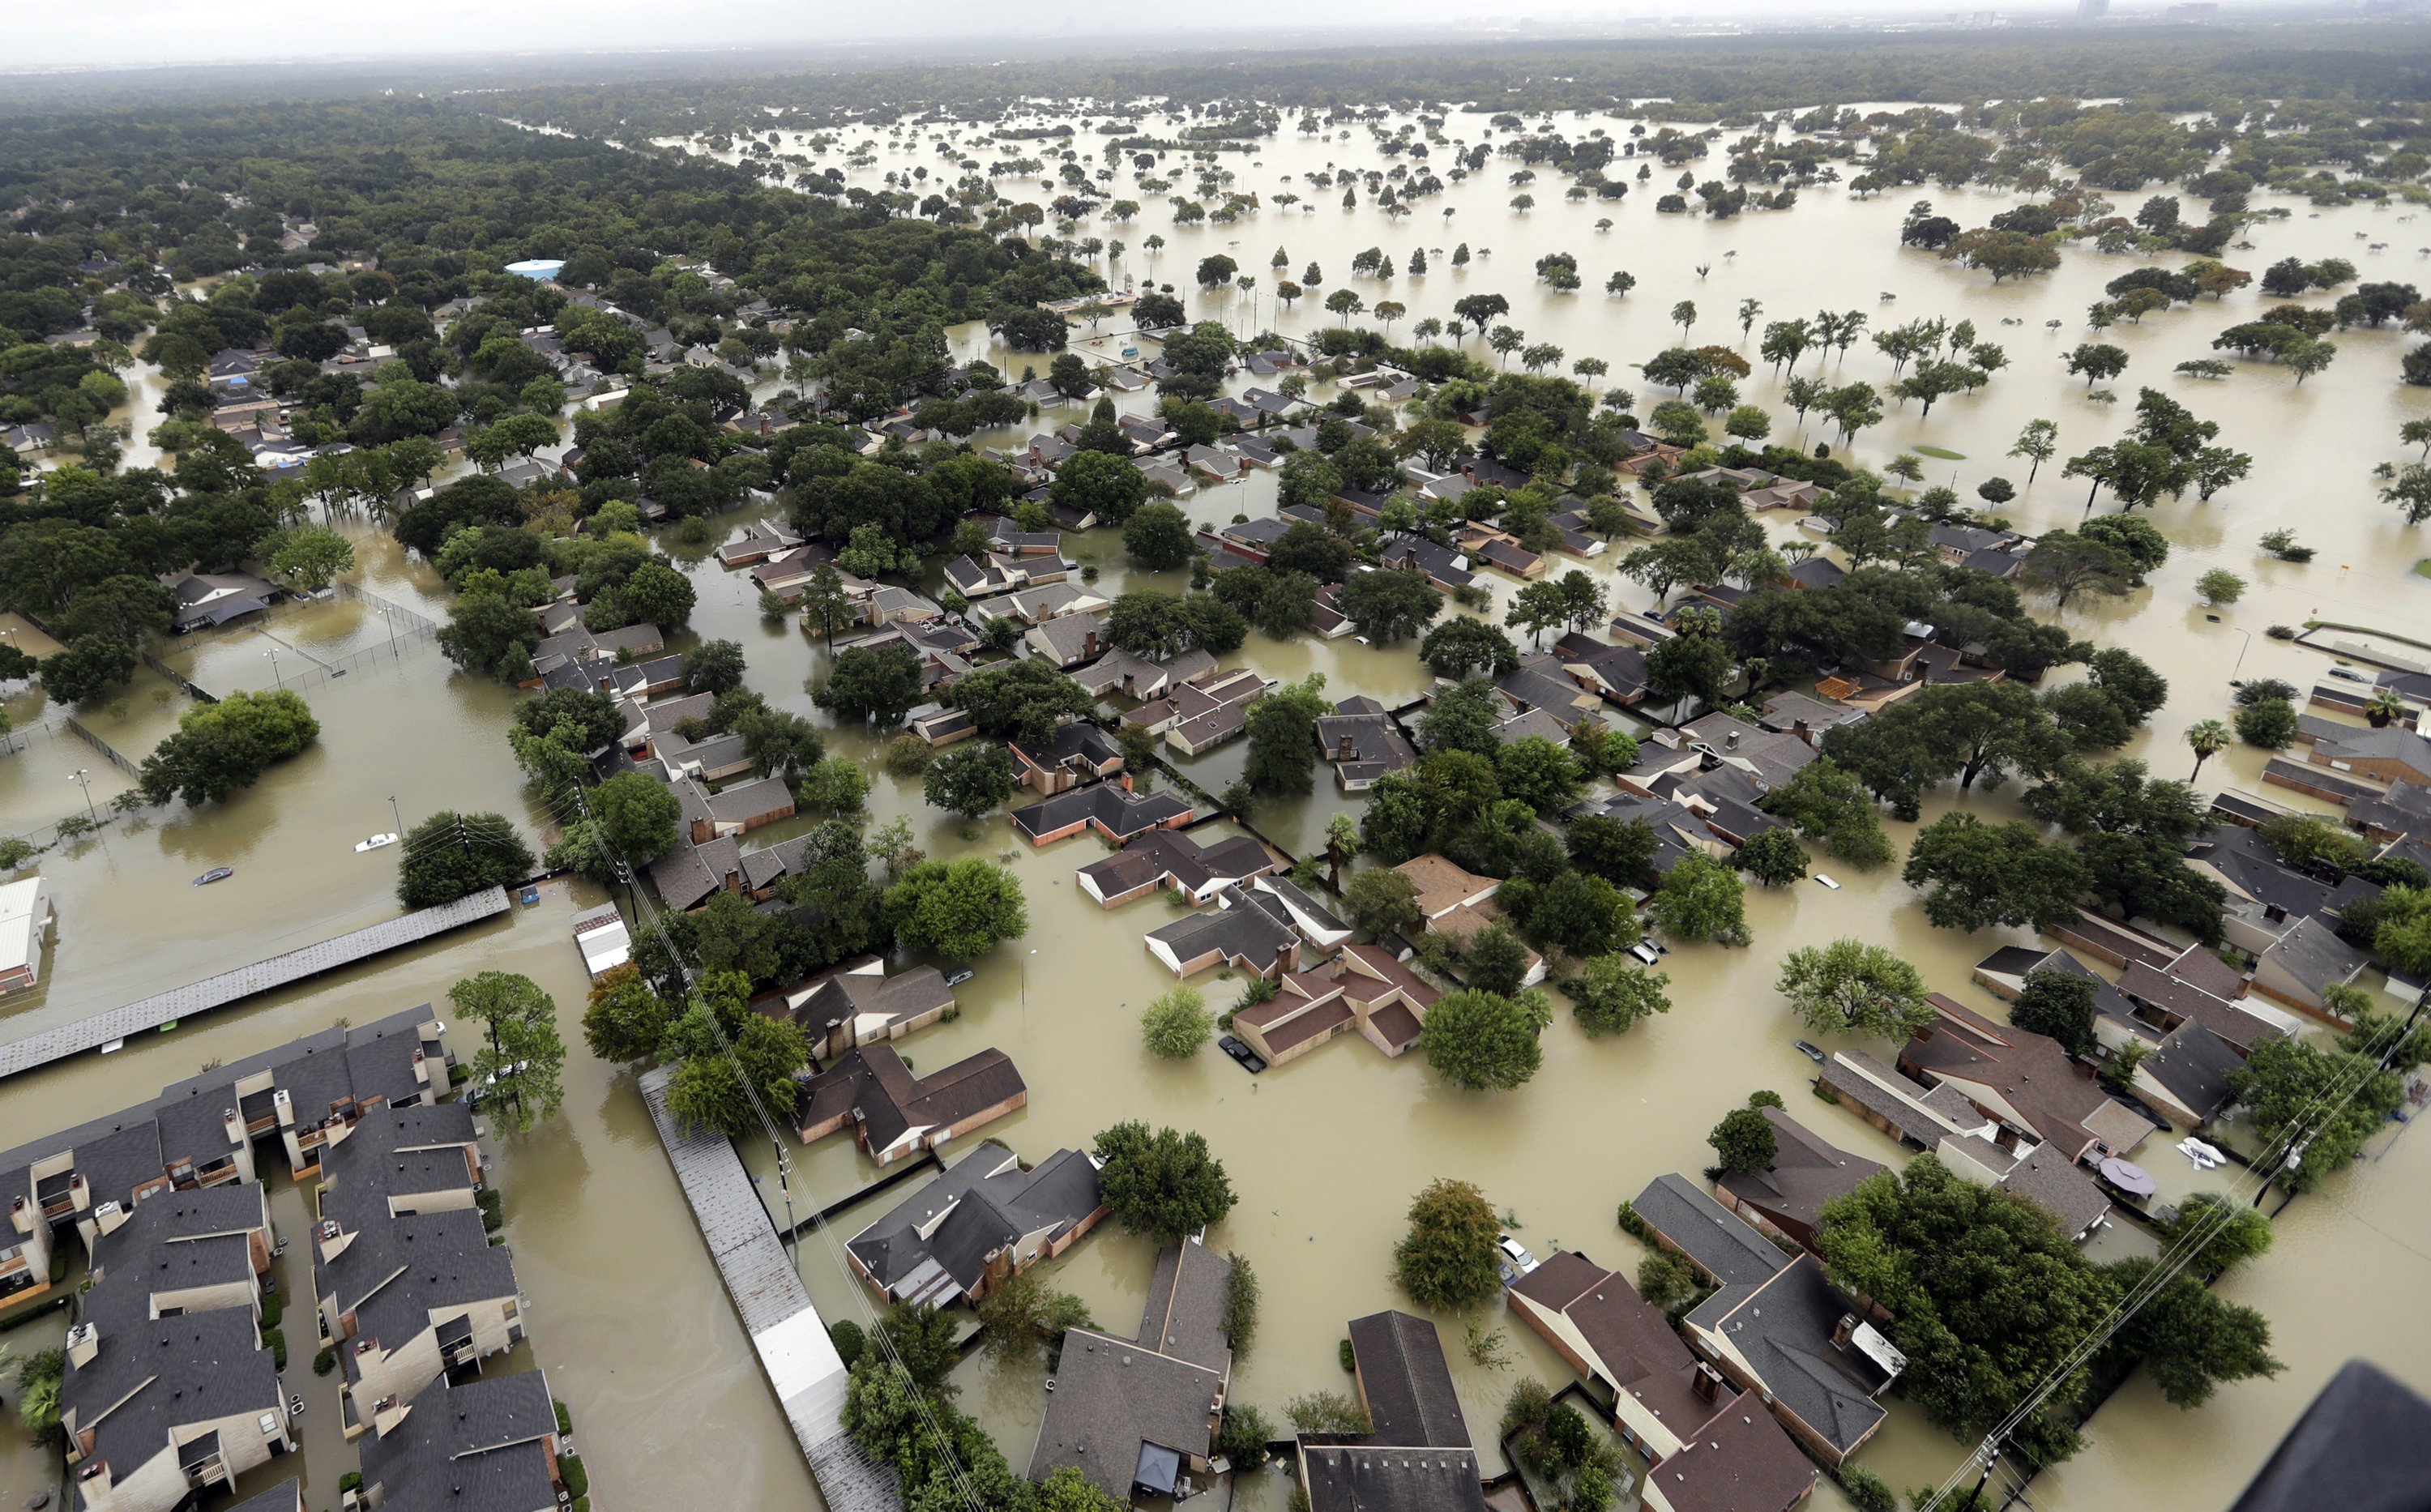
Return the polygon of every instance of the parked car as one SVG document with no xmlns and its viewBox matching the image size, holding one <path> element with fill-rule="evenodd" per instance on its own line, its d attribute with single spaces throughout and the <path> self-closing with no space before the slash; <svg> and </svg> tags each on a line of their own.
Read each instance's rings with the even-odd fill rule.
<svg viewBox="0 0 2431 1512">
<path fill-rule="evenodd" d="M 1539 1261 L 1511 1234 L 1505 1233 L 1499 1236 L 1496 1246 L 1498 1268 L 1505 1286 L 1514 1285 L 1539 1266 Z"/>
</svg>

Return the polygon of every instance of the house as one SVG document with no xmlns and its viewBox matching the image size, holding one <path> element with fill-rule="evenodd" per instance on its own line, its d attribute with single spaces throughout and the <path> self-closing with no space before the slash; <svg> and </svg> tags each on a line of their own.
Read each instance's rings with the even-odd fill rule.
<svg viewBox="0 0 2431 1512">
<path fill-rule="evenodd" d="M 1922 1150 L 1936 1150 L 1947 1136 L 1975 1133 L 1992 1125 L 1955 1088 L 1921 1084 L 1864 1051 L 1839 1051 L 1824 1066 L 1816 1084 L 1844 1107 L 1904 1145 Z"/>
<path fill-rule="evenodd" d="M 557 1411 L 545 1371 L 537 1370 L 469 1381 L 431 1394 L 398 1415 L 386 1430 L 360 1445 L 361 1504 L 387 1512 L 550 1512 L 569 1500 L 560 1460 L 570 1451 L 561 1438 Z"/>
<path fill-rule="evenodd" d="M 772 555 L 750 568 L 749 576 L 756 589 L 773 594 L 789 604 L 797 599 L 821 566 L 834 564 L 835 553 L 824 545 L 805 545 Z M 865 598 L 874 586 L 838 572 L 849 598 Z"/>
<path fill-rule="evenodd" d="M 1072 613 L 1048 618 L 1030 628 L 1023 637 L 1032 654 L 1044 659 L 1051 665 L 1066 670 L 1098 661 L 1108 650 L 1103 615 L 1093 613 Z"/>
<path fill-rule="evenodd" d="M 784 993 L 785 1015 L 803 1033 L 814 1058 L 831 1061 L 859 1046 L 892 1041 L 938 1021 L 957 1005 L 952 993 L 935 967 L 921 966 L 889 976 L 880 956 L 866 955 L 813 974 Z"/>
<path fill-rule="evenodd" d="M 1119 845 L 1152 830 L 1181 828 L 1196 815 L 1191 802 L 1168 791 L 1139 795 L 1113 782 L 1098 782 L 1058 794 L 1008 815 L 1009 821 L 1033 847 L 1042 847 L 1094 828 L 1107 839 Z"/>
<path fill-rule="evenodd" d="M 1163 660 L 1145 659 L 1118 649 L 1108 651 L 1092 664 L 1075 671 L 1072 676 L 1089 692 L 1100 698 L 1117 693 L 1140 700 L 1161 700 L 1181 685 L 1204 683 L 1219 671 L 1214 656 L 1195 647 Z"/>
<path fill-rule="evenodd" d="M 1650 692 L 1644 646 L 1635 644 L 1611 645 L 1572 630 L 1556 640 L 1550 654 L 1559 670 L 1601 699 L 1617 707 L 1627 708 L 1642 703 Z"/>
<path fill-rule="evenodd" d="M 945 1306 L 960 1300 L 975 1303 L 1004 1280 L 1041 1261 L 1063 1254 L 1106 1215 L 1096 1165 L 1088 1153 L 1061 1150 L 1034 1168 L 1025 1168 L 1011 1149 L 987 1141 L 947 1168 L 933 1181 L 848 1240 L 845 1251 L 854 1271 L 885 1303 Z"/>
<path fill-rule="evenodd" d="M 1232 1265 L 1193 1239 L 1160 1252 L 1135 1337 L 1126 1338 L 1090 1327 L 1066 1331 L 1028 1470 L 1030 1479 L 1042 1482 L 1058 1470 L 1072 1466 L 1102 1492 L 1128 1505 L 1137 1494 L 1182 1500 L 1195 1489 L 1190 1477 L 1207 1473 L 1229 1383 L 1232 1352 L 1222 1323 Z"/>
<path fill-rule="evenodd" d="M 1026 1105 L 1026 1085 L 1008 1055 L 991 1048 L 915 1080 L 891 1045 L 856 1047 L 825 1071 L 800 1084 L 795 1114 L 797 1134 L 806 1144 L 851 1125 L 862 1150 L 881 1166 L 940 1145 Z"/>
<path fill-rule="evenodd" d="M 977 731 L 976 721 L 967 710 L 933 702 L 921 705 L 906 713 L 905 730 L 928 743 L 933 750 L 973 736 Z"/>
<path fill-rule="evenodd" d="M 1880 1164 L 1838 1150 L 1777 1108 L 1767 1106 L 1760 1110 L 1774 1131 L 1777 1151 L 1770 1167 L 1753 1172 L 1724 1171 L 1714 1179 L 1715 1194 L 1719 1201 L 1763 1234 L 1812 1250 L 1823 1206 L 1886 1168 Z"/>
<path fill-rule="evenodd" d="M 1025 625 L 1035 625 L 1067 614 L 1095 614 L 1109 609 L 1112 601 L 1091 590 L 1066 581 L 1022 589 L 975 604 L 969 612 L 972 617 L 983 624 L 998 618 L 1010 618 Z"/>
<path fill-rule="evenodd" d="M 2301 918 L 2257 958 L 2252 981 L 2253 991 L 2330 1023 L 2343 1022 L 2327 1008 L 2327 993 L 2331 988 L 2352 985 L 2370 963 L 2368 956 L 2338 937 L 2332 925 L 2319 916 Z"/>
<path fill-rule="evenodd" d="M 1018 557 L 1061 555 L 1062 538 L 1060 531 L 1052 529 L 1034 531 L 1022 529 L 1014 521 L 1003 516 L 992 517 L 987 528 L 991 551 Z"/>
<path fill-rule="evenodd" d="M 1791 1262 L 1787 1248 L 1773 1242 L 1676 1172 L 1655 1178 L 1630 1203 L 1632 1211 L 1654 1235 L 1661 1248 L 1681 1255 L 1705 1285 L 1721 1287 L 1748 1287 L 1763 1283 Z"/>
<path fill-rule="evenodd" d="M 332 1148 L 325 1163 L 311 1255 L 320 1344 L 336 1353 L 346 1395 L 349 1436 L 370 1429 L 385 1433 L 398 1412 L 444 1375 L 515 1346 L 526 1336 L 525 1309 L 510 1251 L 492 1246 L 477 1201 L 483 1184 L 470 1107 L 452 1103 L 391 1111 L 368 1119 Z"/>
<path fill-rule="evenodd" d="M 2001 1127 L 2003 1146 L 2024 1140 L 2056 1144 L 2071 1162 L 2128 1153 L 2152 1131 L 2152 1124 L 2127 1104 L 2112 1099 L 2095 1084 L 2090 1073 L 2051 1037 L 1990 1021 L 1940 994 L 1929 996 L 1939 1016 L 1901 1047 L 1898 1070 L 1920 1084 L 1951 1087 Z"/>
<path fill-rule="evenodd" d="M 1300 1481 L 1312 1512 L 1484 1512 L 1485 1504 L 1476 1455 L 1434 1325 L 1404 1313 L 1390 1311 L 1350 1320 L 1349 1332 L 1357 1398 L 1371 1425 L 1365 1435 L 1301 1435 L 1297 1442 Z"/>
<path fill-rule="evenodd" d="M 2335 736 L 2325 734 L 2314 740 L 2305 759 L 2308 763 L 2382 784 L 2406 782 L 2418 785 L 2431 783 L 2431 739 L 2409 729 L 2394 725 L 2379 729 L 2343 729 Z"/>
<path fill-rule="evenodd" d="M 1845 704 L 1834 703 L 1795 692 L 1785 692 L 1771 696 L 1760 709 L 1759 726 L 1768 732 L 1791 734 L 1812 747 L 1819 746 L 1828 730 L 1860 722 L 1868 716 L 1864 710 Z"/>
<path fill-rule="evenodd" d="M 1543 556 L 1523 546 L 1516 536 L 1480 522 L 1472 521 L 1463 526 L 1458 538 L 1460 548 L 1471 562 L 1479 562 L 1524 581 L 1544 576 L 1547 565 Z"/>
<path fill-rule="evenodd" d="M 163 1197 L 110 1217 L 93 1250 L 92 1282 L 67 1334 L 59 1408 L 66 1455 L 81 1503 L 91 1512 L 171 1512 L 214 1487 L 232 1492 L 239 1476 L 296 1447 L 273 1357 L 260 1336 L 260 1302 L 272 1248 L 264 1189 L 248 1184 Z"/>
<path fill-rule="evenodd" d="M 1464 949 L 1477 932 L 1502 918 L 1493 898 L 1501 883 L 1495 879 L 1474 875 L 1441 856 L 1430 853 L 1414 858 L 1394 868 L 1411 880 L 1417 907 L 1431 928 Z M 1541 955 L 1530 949 L 1523 985 L 1533 985 L 1543 979 L 1547 968 Z"/>
<path fill-rule="evenodd" d="M 1688 1338 L 1731 1381 L 1766 1403 L 1789 1436 L 1824 1465 L 1836 1468 L 1873 1436 L 1887 1415 L 1875 1399 L 1906 1367 L 1906 1359 L 1828 1279 L 1819 1260 L 1802 1253 L 1759 1282 L 1725 1285 L 1688 1314 L 1683 1323 Z"/>
<path fill-rule="evenodd" d="M 1361 695 L 1339 701 L 1333 714 L 1317 719 L 1317 738 L 1324 759 L 1333 766 L 1339 787 L 1346 792 L 1366 792 L 1382 777 L 1415 766 L 1417 754 L 1380 702 Z"/>
<path fill-rule="evenodd" d="M 1591 1394 L 1607 1403 L 1615 1428 L 1651 1465 L 1639 1494 L 1646 1504 L 1687 1512 L 1707 1508 L 1790 1508 L 1804 1499 L 1816 1478 L 1815 1469 L 1759 1402 L 1743 1397 L 1714 1366 L 1696 1357 L 1662 1310 L 1645 1302 L 1623 1277 L 1573 1252 L 1559 1252 L 1510 1287 L 1505 1297 L 1511 1308 L 1590 1385 Z"/>
<path fill-rule="evenodd" d="M 1273 682 L 1246 667 L 1210 677 L 1202 682 L 1179 684 L 1165 697 L 1123 714 L 1124 725 L 1165 736 L 1165 743 L 1189 755 L 1199 755 L 1246 732 L 1248 705 L 1272 688 Z"/>
<path fill-rule="evenodd" d="M 173 632 L 182 634 L 200 629 L 220 627 L 244 615 L 262 611 L 282 596 L 283 590 L 262 579 L 242 573 L 191 574 L 167 584 L 174 602 L 170 626 Z"/>
<path fill-rule="evenodd" d="M 1425 577 L 1432 586 L 1448 595 L 1476 585 L 1476 576 L 1467 570 L 1467 558 L 1421 535 L 1397 533 L 1387 536 L 1378 546 L 1378 564 L 1381 569 L 1416 571 Z M 1351 502 L 1352 509 L 1358 512 L 1361 502 Z M 1371 501 L 1381 507 L 1381 497 Z"/>
<path fill-rule="evenodd" d="M 748 529 L 740 537 L 718 547 L 716 555 L 721 566 L 730 570 L 761 563 L 801 546 L 804 539 L 781 522 L 764 522 Z"/>
<path fill-rule="evenodd" d="M 1294 927 L 1290 914 L 1275 893 L 1229 885 L 1216 893 L 1216 909 L 1194 914 L 1148 933 L 1144 938 L 1148 952 L 1179 977 L 1186 979 L 1207 969 L 1227 966 L 1270 979 L 1298 968 L 1302 937 Z"/>
<path fill-rule="evenodd" d="M 794 816 L 797 807 L 790 786 L 781 778 L 768 777 L 729 787 L 708 797 L 707 833 L 696 824 L 693 839 L 696 845 L 713 838 L 733 836 Z"/>
<path fill-rule="evenodd" d="M 2043 1210 L 2072 1242 L 2086 1241 L 2107 1215 L 2112 1204 L 2094 1183 L 2050 1144 L 2003 1149 L 1980 1134 L 1945 1136 L 1936 1151 L 1943 1165 L 1965 1180 L 2016 1193 Z"/>
<path fill-rule="evenodd" d="M 42 943 L 55 916 L 45 880 L 36 875 L 0 887 L 0 995 L 34 986 L 39 979 Z"/>
<path fill-rule="evenodd" d="M 1017 783 L 1048 797 L 1113 776 L 1123 770 L 1124 755 L 1115 738 L 1087 721 L 1075 720 L 1057 727 L 1048 740 L 1024 743 L 1017 739 L 1006 742 Z"/>
<path fill-rule="evenodd" d="M 1080 888 L 1105 908 L 1114 908 L 1151 892 L 1172 890 L 1195 905 L 1203 905 L 1226 887 L 1234 887 L 1279 868 L 1282 865 L 1257 839 L 1236 834 L 1205 846 L 1185 832 L 1151 829 L 1105 858 L 1079 868 L 1075 878 Z"/>
<path fill-rule="evenodd" d="M 1278 994 L 1266 1002 L 1238 1008 L 1233 1015 L 1233 1032 L 1272 1067 L 1287 1062 L 1344 1033 L 1358 1033 L 1388 1056 L 1398 1056 L 1417 1043 L 1425 1015 L 1439 996 L 1438 989 L 1422 980 L 1382 946 L 1354 944 L 1318 966 L 1283 976 Z"/>
</svg>

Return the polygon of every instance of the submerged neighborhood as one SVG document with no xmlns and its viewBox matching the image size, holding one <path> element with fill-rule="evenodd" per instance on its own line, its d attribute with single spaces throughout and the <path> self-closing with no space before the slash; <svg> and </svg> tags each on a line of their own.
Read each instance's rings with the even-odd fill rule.
<svg viewBox="0 0 2431 1512">
<path fill-rule="evenodd" d="M 713 1504 L 1073 1512 L 1239 1503 L 1245 1512 L 1790 1512 L 1802 1506 L 2306 1505 L 2313 1462 L 2402 1487 L 2410 1456 L 2355 1437 L 2358 1397 L 2427 1420 L 2409 1295 L 2431 998 L 2431 311 L 2402 228 L 2431 197 L 2419 85 L 2369 60 L 2425 56 L 2420 22 L 2110 18 L 2079 14 L 1836 42 L 1793 30 L 1355 58 L 1299 54 L 647 75 L 283 97 L 120 99 L 113 75 L 0 112 L 0 1497 L 87 1512 L 531 1512 Z"/>
</svg>

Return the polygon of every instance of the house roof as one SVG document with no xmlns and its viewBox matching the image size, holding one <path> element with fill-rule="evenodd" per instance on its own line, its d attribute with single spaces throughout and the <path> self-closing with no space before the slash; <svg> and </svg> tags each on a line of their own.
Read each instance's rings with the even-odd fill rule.
<svg viewBox="0 0 2431 1512">
<path fill-rule="evenodd" d="M 1672 1512 L 1788 1512 L 1809 1494 L 1819 1475 L 1815 1466 L 1769 1412 L 1743 1397 L 1734 1407 L 1711 1418 L 1691 1443 L 1649 1471 L 1649 1491 L 1658 1494 Z"/>
<path fill-rule="evenodd" d="M 1416 900 L 1421 913 L 1432 918 L 1482 896 L 1490 896 L 1500 886 L 1495 879 L 1471 873 L 1441 855 L 1427 853 L 1402 863 L 1395 869 L 1411 880 L 1416 891 Z"/>
<path fill-rule="evenodd" d="M 1409 1449 L 1379 1446 L 1359 1436 L 1320 1440 L 1316 1436 L 1302 1436 L 1300 1454 L 1307 1472 L 1306 1489 L 1311 1512 L 1486 1512 L 1476 1455 L 1468 1449 L 1429 1449 L 1414 1453 Z"/>
<path fill-rule="evenodd" d="M 2053 1215 L 2071 1237 L 2083 1235 L 2106 1213 L 2112 1204 L 2082 1169 L 2049 1144 L 2037 1146 L 2015 1164 L 2002 1182 L 2003 1188 L 2020 1194 Z"/>
<path fill-rule="evenodd" d="M 1773 1166 L 1758 1172 L 1726 1172 L 1716 1180 L 1718 1186 L 1774 1219 L 1810 1230 L 1819 1222 L 1822 1205 L 1886 1168 L 1880 1164 L 1838 1150 L 1777 1108 L 1766 1106 L 1761 1111 L 1775 1132 L 1777 1151 Z"/>
<path fill-rule="evenodd" d="M 1835 1344 L 1835 1332 L 1842 1320 L 1855 1312 L 1855 1305 L 1833 1287 L 1815 1257 L 1803 1254 L 1754 1286 L 1726 1285 L 1688 1316 L 1690 1325 L 1718 1336 L 1736 1351 L 1777 1402 L 1841 1453 L 1856 1448 L 1880 1423 L 1886 1413 L 1872 1398 L 1894 1374 L 1859 1348 Z"/>
<path fill-rule="evenodd" d="M 1093 1329 L 1074 1328 L 1066 1332 L 1029 1470 L 1030 1479 L 1042 1480 L 1064 1466 L 1075 1466 L 1102 1491 L 1128 1505 L 1146 1445 L 1204 1456 L 1208 1453 L 1216 1407 L 1225 1386 L 1222 1373 Z"/>
<path fill-rule="evenodd" d="M 545 1373 L 537 1370 L 485 1378 L 417 1396 L 400 1422 L 384 1435 L 367 1436 L 360 1441 L 364 1489 L 379 1496 L 384 1512 L 528 1512 L 556 1504 L 557 1484 L 550 1466 L 557 1421 Z"/>
<path fill-rule="evenodd" d="M 1349 1334 L 1360 1383 L 1370 1418 L 1372 1440 L 1378 1444 L 1468 1450 L 1472 1443 L 1433 1323 L 1396 1310 L 1390 1310 L 1350 1320 Z"/>
<path fill-rule="evenodd" d="M 2073 1160 L 2097 1139 L 2123 1153 L 2151 1130 L 2141 1117 L 2109 1098 L 2088 1076 L 2080 1075 L 2070 1054 L 2054 1038 L 1989 1020 L 1940 994 L 1929 997 L 1940 1017 L 1901 1048 L 1900 1066 L 1913 1068 L 1926 1079 L 1951 1078 L 1978 1085 L 2006 1103 L 2037 1139 L 2059 1142 Z"/>
<path fill-rule="evenodd" d="M 877 1045 L 852 1049 L 830 1068 L 802 1084 L 796 1105 L 796 1122 L 806 1127 L 849 1112 L 861 1125 L 863 1138 L 871 1150 L 886 1151 L 914 1130 L 950 1126 L 1026 1091 L 1026 1084 L 1008 1055 L 991 1047 L 915 1081 L 892 1046 Z"/>
<path fill-rule="evenodd" d="M 1276 868 L 1279 864 L 1252 836 L 1232 835 L 1205 846 L 1185 832 L 1158 830 L 1140 835 L 1111 856 L 1079 868 L 1079 874 L 1094 882 L 1100 895 L 1113 896 L 1165 879 L 1195 895 L 1218 879 L 1239 882 Z"/>
<path fill-rule="evenodd" d="M 1633 1201 L 1634 1211 L 1659 1234 L 1726 1285 L 1760 1284 L 1792 1262 L 1765 1236 L 1681 1175 L 1669 1172 L 1654 1179 Z"/>
<path fill-rule="evenodd" d="M 1228 1375 L 1232 1352 L 1222 1324 L 1233 1265 L 1228 1258 L 1210 1252 L 1195 1239 L 1161 1250 L 1144 1304 L 1137 1338 L 1161 1352 Z"/>
<path fill-rule="evenodd" d="M 1516 1294 L 1567 1316 L 1596 1356 L 1596 1366 L 1617 1389 L 1627 1394 L 1684 1438 L 1732 1401 L 1733 1389 L 1724 1386 L 1714 1402 L 1699 1397 L 1694 1385 L 1699 1362 L 1662 1310 L 1644 1301 L 1625 1278 L 1575 1252 L 1560 1251 L 1513 1286 Z"/>
<path fill-rule="evenodd" d="M 950 1301 L 915 1290 L 926 1273 L 950 1280 L 958 1293 L 966 1293 L 985 1276 L 990 1258 L 1029 1234 L 1044 1232 L 1051 1240 L 1070 1232 L 1102 1205 L 1096 1167 L 1083 1152 L 1063 1150 L 1026 1171 L 1010 1150 L 992 1143 L 981 1145 L 848 1241 L 849 1252 L 894 1295 L 904 1300 Z"/>
<path fill-rule="evenodd" d="M 1011 823 L 1033 838 L 1057 832 L 1078 822 L 1095 822 L 1121 840 L 1138 835 L 1193 812 L 1190 802 L 1167 791 L 1140 795 L 1112 783 L 1098 782 L 1072 789 L 1011 813 Z"/>
<path fill-rule="evenodd" d="M 1228 886 L 1220 895 L 1227 906 L 1200 911 L 1148 932 L 1147 939 L 1165 945 L 1174 960 L 1186 964 L 1215 951 L 1225 961 L 1246 963 L 1252 970 L 1266 971 L 1299 938 L 1289 925 L 1251 900 L 1254 896 Z"/>
</svg>

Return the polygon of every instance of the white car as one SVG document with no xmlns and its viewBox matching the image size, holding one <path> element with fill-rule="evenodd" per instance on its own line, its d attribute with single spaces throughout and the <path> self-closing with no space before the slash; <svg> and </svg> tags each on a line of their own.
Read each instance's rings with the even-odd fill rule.
<svg viewBox="0 0 2431 1512">
<path fill-rule="evenodd" d="M 1512 1235 L 1506 1233 L 1499 1236 L 1497 1243 L 1498 1268 L 1506 1285 L 1515 1285 L 1538 1267 L 1539 1263 L 1532 1253 Z"/>
</svg>

